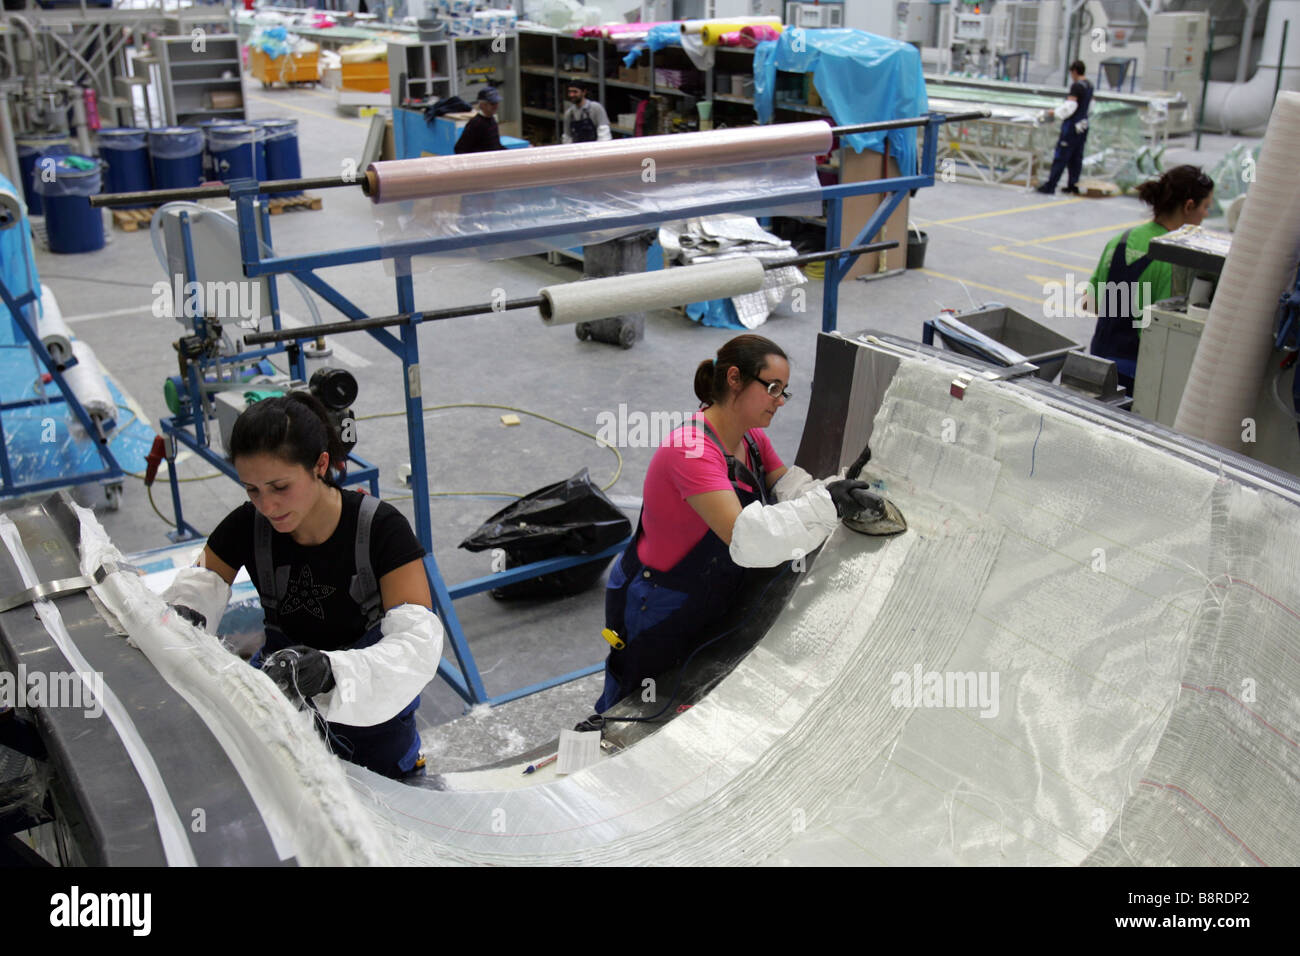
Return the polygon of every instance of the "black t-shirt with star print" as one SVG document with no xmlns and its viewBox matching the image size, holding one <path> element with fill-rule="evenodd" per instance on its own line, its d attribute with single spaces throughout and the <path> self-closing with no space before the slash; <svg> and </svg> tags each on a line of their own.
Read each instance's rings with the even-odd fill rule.
<svg viewBox="0 0 1300 956">
<path fill-rule="evenodd" d="M 365 620 L 360 607 L 349 596 L 350 581 L 355 574 L 355 536 L 362 492 L 343 490 L 340 523 L 327 541 L 315 546 L 304 546 L 294 541 L 290 534 L 272 531 L 272 557 L 277 568 L 289 566 L 288 585 L 280 605 L 279 625 L 291 642 L 325 650 L 339 650 L 357 641 L 365 632 Z M 370 549 L 372 566 L 376 579 L 426 554 L 405 517 L 391 505 L 381 501 L 373 519 Z M 207 542 L 215 554 L 236 571 L 245 566 L 255 587 L 259 581 L 254 553 L 254 506 L 248 501 L 230 513 L 212 533 Z"/>
</svg>

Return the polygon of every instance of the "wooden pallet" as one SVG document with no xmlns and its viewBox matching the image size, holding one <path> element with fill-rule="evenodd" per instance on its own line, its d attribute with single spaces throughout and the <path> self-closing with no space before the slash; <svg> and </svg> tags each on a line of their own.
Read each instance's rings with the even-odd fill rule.
<svg viewBox="0 0 1300 956">
<path fill-rule="evenodd" d="M 133 209 L 111 209 L 112 215 L 115 228 L 127 232 L 131 232 L 148 228 L 153 217 L 159 206 Z"/>
<path fill-rule="evenodd" d="M 126 233 L 148 228 L 159 206 L 131 209 L 111 209 L 114 227 Z M 277 215 L 292 209 L 319 210 L 323 208 L 322 198 L 310 194 L 304 193 L 300 195 L 284 197 L 271 197 L 268 202 L 270 214 Z"/>
</svg>

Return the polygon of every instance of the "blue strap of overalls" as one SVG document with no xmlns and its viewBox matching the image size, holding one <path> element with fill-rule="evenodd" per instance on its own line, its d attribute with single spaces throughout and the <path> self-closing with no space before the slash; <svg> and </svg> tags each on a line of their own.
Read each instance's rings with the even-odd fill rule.
<svg viewBox="0 0 1300 956">
<path fill-rule="evenodd" d="M 1090 348 L 1094 355 L 1136 362 L 1139 335 L 1134 327 L 1132 314 L 1117 317 L 1107 314 L 1109 295 L 1104 287 L 1097 290 L 1097 307 L 1098 321 L 1097 328 Z M 1106 275 L 1106 286 L 1136 283 L 1153 260 L 1148 252 L 1131 264 L 1127 262 L 1127 241 L 1131 230 L 1125 230 L 1113 253 Z M 1129 297 L 1131 311 L 1135 297 Z"/>
</svg>

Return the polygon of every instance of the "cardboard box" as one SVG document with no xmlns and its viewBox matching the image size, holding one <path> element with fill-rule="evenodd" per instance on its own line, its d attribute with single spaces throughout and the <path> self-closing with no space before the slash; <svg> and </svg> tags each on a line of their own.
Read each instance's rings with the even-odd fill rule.
<svg viewBox="0 0 1300 956">
<path fill-rule="evenodd" d="M 865 242 L 899 240 L 899 248 L 861 255 L 845 278 L 850 279 L 862 275 L 905 268 L 906 257 L 909 198 L 905 195 L 897 208 L 877 235 L 867 238 Z M 890 155 L 887 165 L 883 153 L 868 150 L 858 153 L 849 146 L 840 149 L 842 163 L 840 183 L 871 181 L 888 177 L 897 177 L 901 174 L 896 160 Z M 882 194 L 862 195 L 843 199 L 842 226 L 840 240 L 840 247 L 851 245 L 857 234 L 883 200 Z"/>
<path fill-rule="evenodd" d="M 238 109 L 242 104 L 242 93 L 238 91 L 214 91 L 207 93 L 211 109 Z"/>
</svg>

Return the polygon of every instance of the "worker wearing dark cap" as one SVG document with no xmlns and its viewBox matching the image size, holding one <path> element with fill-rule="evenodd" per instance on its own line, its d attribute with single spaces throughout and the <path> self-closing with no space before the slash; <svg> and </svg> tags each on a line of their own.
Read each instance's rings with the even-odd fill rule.
<svg viewBox="0 0 1300 956">
<path fill-rule="evenodd" d="M 501 100 L 500 91 L 493 86 L 483 86 L 478 95 L 475 114 L 467 123 L 454 147 L 454 153 L 459 154 L 501 150 L 505 148 L 501 142 L 496 116 Z"/>
</svg>

